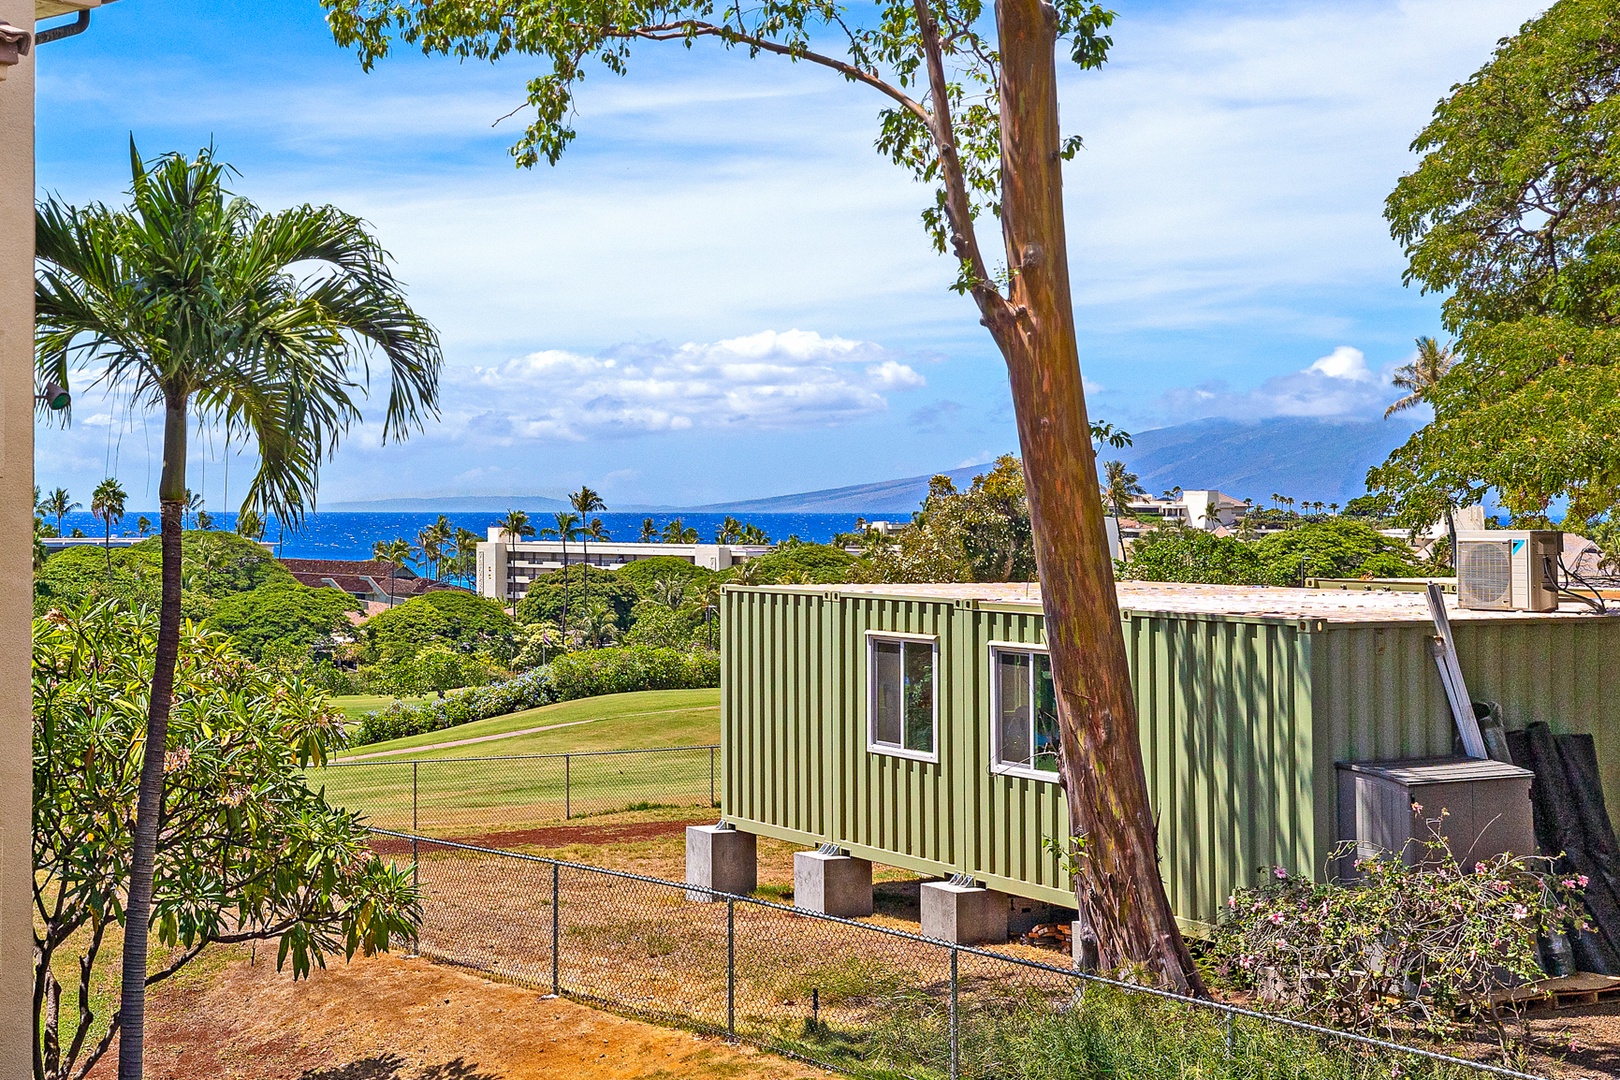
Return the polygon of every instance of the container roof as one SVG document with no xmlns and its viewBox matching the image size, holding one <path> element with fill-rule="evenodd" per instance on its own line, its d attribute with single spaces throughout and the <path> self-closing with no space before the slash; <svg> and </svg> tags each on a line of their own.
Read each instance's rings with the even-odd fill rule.
<svg viewBox="0 0 1620 1080">
<path fill-rule="evenodd" d="M 1354 623 L 1383 622 L 1431 622 L 1425 592 L 1314 589 L 1121 581 L 1117 585 L 1119 605 L 1124 611 Z M 940 583 L 936 584 L 846 584 L 811 586 L 764 586 L 759 591 L 787 591 L 946 601 L 968 600 L 1040 609 L 1041 593 L 1039 584 L 1007 583 Z M 1456 596 L 1445 596 L 1449 617 L 1457 622 L 1514 619 L 1573 619 L 1602 617 L 1575 600 L 1564 603 L 1557 612 L 1485 611 L 1458 608 Z"/>
</svg>

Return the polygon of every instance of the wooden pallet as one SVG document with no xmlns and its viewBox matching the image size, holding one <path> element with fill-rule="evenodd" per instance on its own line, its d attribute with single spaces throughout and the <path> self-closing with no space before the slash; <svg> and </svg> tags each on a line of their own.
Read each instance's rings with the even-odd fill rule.
<svg viewBox="0 0 1620 1080">
<path fill-rule="evenodd" d="M 1620 977 L 1585 973 L 1579 973 L 1569 976 L 1546 979 L 1510 989 L 1498 991 L 1490 996 L 1495 1005 L 1516 1005 L 1528 1011 L 1544 1011 L 1598 1004 L 1607 1001 L 1620 1000 Z"/>
</svg>

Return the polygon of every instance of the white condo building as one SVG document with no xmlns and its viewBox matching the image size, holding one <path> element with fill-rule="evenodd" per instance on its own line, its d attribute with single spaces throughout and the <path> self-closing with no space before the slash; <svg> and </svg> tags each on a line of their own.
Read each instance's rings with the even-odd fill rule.
<svg viewBox="0 0 1620 1080">
<path fill-rule="evenodd" d="M 512 544 L 502 527 L 492 525 L 487 532 L 488 540 L 477 545 L 477 588 L 480 595 L 506 601 L 522 598 L 535 579 L 563 568 L 564 545 L 557 539 L 521 539 Z M 616 570 L 636 561 L 657 557 L 676 557 L 709 570 L 722 570 L 770 551 L 769 545 L 737 545 L 622 542 L 609 540 L 584 544 L 574 541 L 567 544 L 567 561 L 570 566 L 584 563 L 603 570 Z"/>
</svg>

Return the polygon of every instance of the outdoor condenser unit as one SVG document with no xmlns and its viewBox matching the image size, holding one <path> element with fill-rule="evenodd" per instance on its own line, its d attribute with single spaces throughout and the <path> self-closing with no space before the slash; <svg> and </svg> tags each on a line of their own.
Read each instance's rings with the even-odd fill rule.
<svg viewBox="0 0 1620 1080">
<path fill-rule="evenodd" d="M 1562 532 L 1549 530 L 1487 530 L 1458 532 L 1456 558 L 1459 606 L 1467 609 L 1500 610 L 1553 611 L 1558 607 L 1558 562 L 1562 549 Z"/>
</svg>

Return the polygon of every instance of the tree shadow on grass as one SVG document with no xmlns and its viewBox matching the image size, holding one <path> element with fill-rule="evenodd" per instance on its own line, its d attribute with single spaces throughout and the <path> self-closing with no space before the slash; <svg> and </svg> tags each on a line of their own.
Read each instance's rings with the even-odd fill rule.
<svg viewBox="0 0 1620 1080">
<path fill-rule="evenodd" d="M 466 1062 L 460 1058 L 407 1071 L 407 1062 L 397 1054 L 387 1053 L 354 1060 L 345 1064 L 304 1071 L 297 1080 L 501 1080 L 496 1074 L 480 1070 L 476 1064 Z"/>
</svg>

